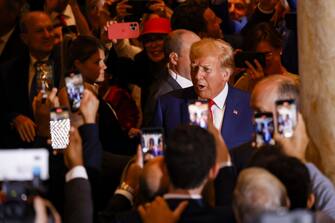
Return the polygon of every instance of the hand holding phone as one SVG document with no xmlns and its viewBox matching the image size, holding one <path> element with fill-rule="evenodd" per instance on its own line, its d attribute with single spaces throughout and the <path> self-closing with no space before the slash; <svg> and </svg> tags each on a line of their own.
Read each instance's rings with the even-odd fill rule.
<svg viewBox="0 0 335 223">
<path fill-rule="evenodd" d="M 72 74 L 68 77 L 65 77 L 65 80 L 67 92 L 71 108 L 71 111 L 74 112 L 78 111 L 78 110 L 80 106 L 81 100 L 83 96 L 84 88 L 83 83 L 83 79 L 81 74 Z"/>
<path fill-rule="evenodd" d="M 144 162 L 155 157 L 164 155 L 164 143 L 163 130 L 160 128 L 144 128 L 143 130 L 142 128 L 141 141 Z"/>
<path fill-rule="evenodd" d="M 295 100 L 291 99 L 287 100 L 280 100 L 276 101 L 277 121 L 277 125 L 278 133 L 288 138 L 293 136 L 294 130 L 296 126 L 297 122 L 297 111 L 296 104 Z"/>
<path fill-rule="evenodd" d="M 194 101 L 190 101 L 188 105 L 189 116 L 190 124 L 199 126 L 203 128 L 207 128 L 208 126 L 208 111 L 209 113 L 208 101 L 206 100 L 196 100 Z"/>
<path fill-rule="evenodd" d="M 51 109 L 50 114 L 50 130 L 52 146 L 53 149 L 66 149 L 69 143 L 70 121 L 70 118 L 68 110 L 66 108 L 62 108 L 58 107 L 59 108 L 55 108 Z"/>
<path fill-rule="evenodd" d="M 113 23 L 109 24 L 108 29 L 108 39 L 112 40 L 113 39 L 126 39 L 135 38 L 139 37 L 140 33 L 139 28 L 139 23 L 137 22 L 127 22 L 123 23 Z"/>
<path fill-rule="evenodd" d="M 265 54 L 263 53 L 247 51 L 244 51 L 236 53 L 234 57 L 235 65 L 238 68 L 248 68 L 248 66 L 246 63 L 246 61 L 250 63 L 252 66 L 256 68 L 257 66 L 254 61 L 255 60 L 257 60 L 262 67 L 265 67 Z"/>
<path fill-rule="evenodd" d="M 270 112 L 256 112 L 254 115 L 255 126 L 256 130 L 255 143 L 257 148 L 259 148 L 263 146 L 264 145 L 274 145 L 275 143 L 273 136 L 274 134 L 274 129 L 273 114 Z"/>
</svg>

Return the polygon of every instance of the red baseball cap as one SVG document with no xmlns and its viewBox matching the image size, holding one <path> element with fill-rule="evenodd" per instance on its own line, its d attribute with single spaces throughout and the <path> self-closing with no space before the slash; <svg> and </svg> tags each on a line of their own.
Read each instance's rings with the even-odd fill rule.
<svg viewBox="0 0 335 223">
<path fill-rule="evenodd" d="M 170 20 L 165 18 L 151 18 L 143 23 L 142 27 L 141 36 L 147 34 L 168 34 L 170 31 L 171 33 L 171 27 Z"/>
</svg>

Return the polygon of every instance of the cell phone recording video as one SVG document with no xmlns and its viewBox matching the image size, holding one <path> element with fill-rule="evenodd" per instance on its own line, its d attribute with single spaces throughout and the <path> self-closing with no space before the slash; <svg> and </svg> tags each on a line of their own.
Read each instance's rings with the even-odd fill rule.
<svg viewBox="0 0 335 223">
<path fill-rule="evenodd" d="M 135 38 L 139 37 L 140 33 L 139 27 L 139 23 L 137 22 L 126 22 L 124 23 L 114 23 L 109 25 L 108 28 L 108 38 L 111 39 L 126 39 Z"/>
<path fill-rule="evenodd" d="M 207 128 L 208 126 L 208 114 L 209 110 L 208 105 L 208 101 L 206 100 L 197 100 L 193 101 L 190 101 L 188 105 L 189 116 L 190 122 L 191 125 L 195 125 L 199 126 L 203 128 Z"/>
<path fill-rule="evenodd" d="M 144 128 L 143 130 L 142 128 L 141 141 L 144 162 L 152 158 L 159 156 L 163 156 L 164 154 L 164 143 L 163 130 L 160 128 Z"/>
<path fill-rule="evenodd" d="M 235 66 L 239 68 L 248 68 L 247 64 L 244 62 L 247 61 L 252 64 L 252 66 L 256 67 L 256 65 L 254 61 L 255 59 L 259 62 L 262 67 L 265 67 L 265 55 L 264 53 L 254 52 L 245 51 L 241 52 L 238 52 L 234 57 Z"/>
<path fill-rule="evenodd" d="M 289 138 L 293 136 L 294 131 L 297 121 L 297 109 L 295 100 L 291 99 L 287 100 L 280 100 L 276 101 L 277 120 L 277 124 L 278 132 L 285 137 Z"/>
<path fill-rule="evenodd" d="M 257 148 L 259 148 L 263 146 L 264 145 L 274 145 L 275 143 L 273 136 L 274 132 L 274 128 L 273 115 L 271 112 L 256 112 L 254 115 L 255 126 L 256 130 L 255 143 Z"/>
<path fill-rule="evenodd" d="M 37 88 L 39 92 L 42 92 L 42 98 L 45 99 L 46 99 L 48 94 L 52 89 L 54 85 L 53 80 L 53 67 L 51 63 L 47 62 L 38 62 L 35 64 L 36 68 L 36 74 Z"/>
<path fill-rule="evenodd" d="M 69 143 L 70 122 L 70 120 L 69 111 L 65 108 L 59 108 L 61 107 L 57 108 L 51 109 L 50 114 L 50 130 L 52 146 L 53 149 L 66 149 Z"/>
<path fill-rule="evenodd" d="M 81 74 L 72 74 L 68 77 L 65 77 L 65 80 L 67 92 L 71 108 L 71 111 L 74 112 L 78 111 L 78 110 L 80 106 L 81 99 L 83 96 L 84 88 L 83 83 L 83 79 Z"/>
</svg>

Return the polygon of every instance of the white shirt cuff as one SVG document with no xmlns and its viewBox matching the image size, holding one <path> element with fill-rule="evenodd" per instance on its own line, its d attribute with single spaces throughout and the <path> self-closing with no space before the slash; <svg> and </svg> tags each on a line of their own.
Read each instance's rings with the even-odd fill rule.
<svg viewBox="0 0 335 223">
<path fill-rule="evenodd" d="M 130 202 L 133 207 L 133 202 L 134 196 L 129 192 L 125 190 L 119 189 L 118 188 L 115 192 L 115 194 L 119 194 L 125 196 Z"/>
<path fill-rule="evenodd" d="M 76 178 L 81 178 L 88 179 L 87 173 L 85 168 L 82 166 L 76 166 L 74 167 L 69 171 L 67 173 L 65 177 L 66 177 L 66 182 L 68 182 Z"/>
</svg>

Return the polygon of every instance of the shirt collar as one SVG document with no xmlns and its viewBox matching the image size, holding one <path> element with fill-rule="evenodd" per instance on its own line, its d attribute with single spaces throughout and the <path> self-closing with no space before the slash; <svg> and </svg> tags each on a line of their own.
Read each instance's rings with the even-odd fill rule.
<svg viewBox="0 0 335 223">
<path fill-rule="evenodd" d="M 212 99 L 214 101 L 215 105 L 221 109 L 223 109 L 225 104 L 226 99 L 228 94 L 228 84 L 226 83 L 224 88 L 217 96 Z"/>
<path fill-rule="evenodd" d="M 30 64 L 34 65 L 37 61 L 47 61 L 49 58 L 49 56 L 46 57 L 41 60 L 36 59 L 35 57 L 30 54 Z"/>
<path fill-rule="evenodd" d="M 168 71 L 171 77 L 183 88 L 185 88 L 193 86 L 193 82 L 188 79 L 178 74 L 169 68 L 168 67 Z"/>
<path fill-rule="evenodd" d="M 199 194 L 183 194 L 167 193 L 169 194 L 165 194 L 163 197 L 166 199 L 202 199 L 202 196 Z"/>
</svg>

